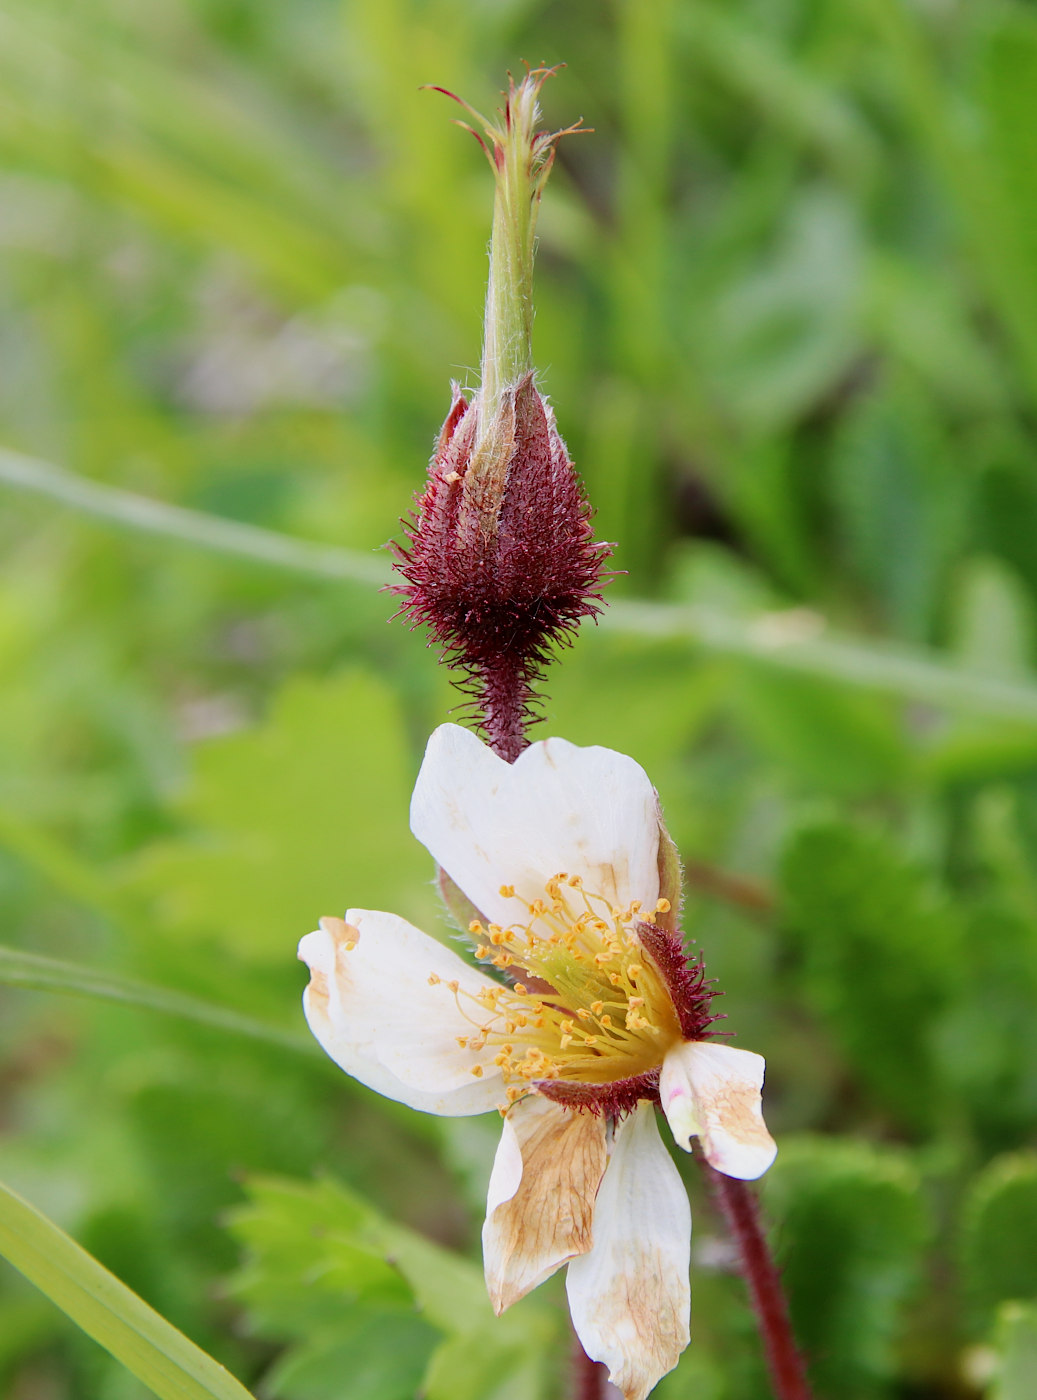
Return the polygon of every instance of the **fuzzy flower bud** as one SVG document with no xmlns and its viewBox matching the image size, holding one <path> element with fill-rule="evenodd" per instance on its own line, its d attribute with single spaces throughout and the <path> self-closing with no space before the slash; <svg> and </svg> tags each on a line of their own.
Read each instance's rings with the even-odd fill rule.
<svg viewBox="0 0 1037 1400">
<path fill-rule="evenodd" d="M 404 613 L 429 628 L 431 643 L 442 647 L 447 664 L 462 668 L 491 745 L 510 762 L 522 750 L 535 696 L 534 686 L 554 644 L 567 639 L 583 617 L 598 613 L 607 546 L 594 543 L 587 502 L 547 402 L 535 386 L 532 358 L 532 277 L 537 207 L 561 133 L 537 133 L 538 94 L 549 70 L 530 72 L 517 87 L 511 82 L 501 124 L 492 123 L 470 109 L 482 132 L 471 127 L 495 171 L 496 189 L 480 389 L 469 401 L 457 387 L 413 518 L 405 522 L 407 542 L 396 549 Z"/>
</svg>

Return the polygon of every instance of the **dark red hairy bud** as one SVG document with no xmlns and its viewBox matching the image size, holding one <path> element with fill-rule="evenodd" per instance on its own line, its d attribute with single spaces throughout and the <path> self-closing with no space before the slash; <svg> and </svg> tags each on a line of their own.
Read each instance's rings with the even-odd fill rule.
<svg viewBox="0 0 1037 1400">
<path fill-rule="evenodd" d="M 455 384 L 454 399 L 430 465 L 428 481 L 405 528 L 407 543 L 396 546 L 396 567 L 407 582 L 394 590 L 405 599 L 401 612 L 429 628 L 430 644 L 441 647 L 447 664 L 462 668 L 489 743 L 511 762 L 525 746 L 524 731 L 534 716 L 536 682 L 554 645 L 568 641 L 582 618 L 599 613 L 608 546 L 593 541 L 588 502 L 554 422 L 553 412 L 528 373 L 501 393 L 493 420 L 480 432 L 478 399 L 469 404 Z"/>
</svg>

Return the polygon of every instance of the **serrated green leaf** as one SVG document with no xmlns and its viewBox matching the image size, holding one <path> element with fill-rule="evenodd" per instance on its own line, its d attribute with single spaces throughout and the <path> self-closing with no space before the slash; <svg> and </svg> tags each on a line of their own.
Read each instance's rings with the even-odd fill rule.
<svg viewBox="0 0 1037 1400">
<path fill-rule="evenodd" d="M 778 1251 L 797 1338 L 811 1361 L 812 1376 L 818 1393 L 847 1399 L 885 1394 L 884 1385 L 896 1372 L 896 1346 L 907 1325 L 906 1308 L 919 1284 L 928 1226 L 918 1176 L 907 1154 L 848 1141 L 810 1138 L 783 1141 L 777 1162 L 764 1179 L 765 1199 L 777 1233 Z"/>
<path fill-rule="evenodd" d="M 230 1212 L 230 1228 L 247 1252 L 243 1267 L 230 1283 L 230 1292 L 247 1306 L 254 1327 L 277 1340 L 289 1337 L 303 1346 L 302 1357 L 309 1356 L 335 1336 L 335 1319 L 354 1303 L 423 1320 L 443 1340 L 431 1356 L 424 1388 L 430 1400 L 516 1400 L 539 1395 L 542 1375 L 541 1357 L 553 1334 L 556 1319 L 535 1300 L 524 1300 L 515 1313 L 499 1320 L 492 1312 L 479 1265 L 385 1218 L 358 1194 L 328 1178 L 311 1184 L 264 1176 L 248 1182 L 248 1203 Z M 355 1343 L 359 1353 L 364 1338 L 358 1334 Z"/>
<path fill-rule="evenodd" d="M 15 1193 L 0 1184 L 0 1253 L 85 1331 L 128 1368 L 162 1400 L 250 1400 L 249 1393 L 234 1377 L 145 1303 L 53 1223 Z"/>
<path fill-rule="evenodd" d="M 961 1247 L 963 1286 L 978 1326 L 985 1329 L 1000 1302 L 1037 1299 L 1037 1153 L 1025 1152 L 998 1157 L 975 1179 L 962 1210 Z"/>
<path fill-rule="evenodd" d="M 282 961 L 292 956 L 296 941 L 324 914 L 341 914 L 347 906 L 386 908 L 414 918 L 429 914 L 427 886 L 432 863 L 409 833 L 407 816 L 411 781 L 407 742 L 397 699 L 380 681 L 352 671 L 331 681 L 294 681 L 282 689 L 264 726 L 209 742 L 199 754 L 197 778 L 183 809 L 195 832 L 153 849 L 142 872 L 143 883 L 155 894 L 162 919 L 183 935 L 216 937 L 250 959 Z"/>
<path fill-rule="evenodd" d="M 781 863 L 782 917 L 804 964 L 800 992 L 827 1027 L 835 1043 L 876 1099 L 913 1126 L 929 1126 L 937 1119 L 941 1092 L 932 1048 L 935 1020 L 957 984 L 960 931 L 956 915 L 925 875 L 897 851 L 888 837 L 878 831 L 830 822 L 804 828 L 792 840 Z"/>
</svg>

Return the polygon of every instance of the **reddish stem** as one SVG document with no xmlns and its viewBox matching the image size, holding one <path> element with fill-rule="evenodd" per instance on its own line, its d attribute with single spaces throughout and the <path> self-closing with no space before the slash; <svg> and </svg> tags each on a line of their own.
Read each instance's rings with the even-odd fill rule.
<svg viewBox="0 0 1037 1400">
<path fill-rule="evenodd" d="M 684 863 L 685 881 L 690 888 L 734 905 L 757 917 L 768 918 L 775 913 L 776 899 L 766 887 L 756 882 L 718 869 L 703 862 L 689 860 Z"/>
<path fill-rule="evenodd" d="M 509 763 L 513 762 L 528 745 L 525 735 L 531 691 L 526 667 L 519 657 L 504 654 L 481 667 L 478 679 L 477 700 L 482 713 L 482 726 L 491 748 Z"/>
<path fill-rule="evenodd" d="M 779 1272 L 763 1233 L 756 1196 L 745 1182 L 725 1176 L 703 1163 L 715 1195 L 738 1247 L 743 1275 L 748 1287 L 764 1349 L 776 1400 L 812 1400 L 804 1362 L 795 1342 Z"/>
<path fill-rule="evenodd" d="M 588 1357 L 579 1340 L 574 1333 L 572 1360 L 573 1400 L 605 1400 L 609 1393 L 608 1376 L 608 1368 L 603 1364 L 592 1360 Z"/>
</svg>

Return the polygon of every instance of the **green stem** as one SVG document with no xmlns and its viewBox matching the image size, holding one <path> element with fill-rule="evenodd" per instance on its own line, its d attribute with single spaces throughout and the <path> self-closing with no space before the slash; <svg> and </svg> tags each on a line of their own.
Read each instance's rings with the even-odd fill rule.
<svg viewBox="0 0 1037 1400">
<path fill-rule="evenodd" d="M 599 620 L 602 629 L 650 643 L 678 640 L 713 654 L 744 660 L 770 669 L 835 681 L 900 699 L 1032 726 L 1037 725 L 1037 679 L 1004 680 L 954 665 L 935 652 L 833 634 L 819 614 L 764 613 L 754 617 L 734 616 L 704 606 L 620 600 L 612 603 Z M 314 578 L 384 587 L 394 579 L 389 565 L 359 551 L 318 544 L 152 500 L 86 480 L 48 463 L 0 448 L 0 485 L 53 500 L 84 514 L 209 551 Z"/>
<path fill-rule="evenodd" d="M 313 1039 L 243 1015 L 235 1010 L 177 992 L 81 965 L 30 953 L 0 945 L 0 985 L 82 996 L 119 1003 L 130 1007 L 186 1019 L 221 1031 L 244 1036 L 312 1057 L 320 1054 Z"/>
</svg>

